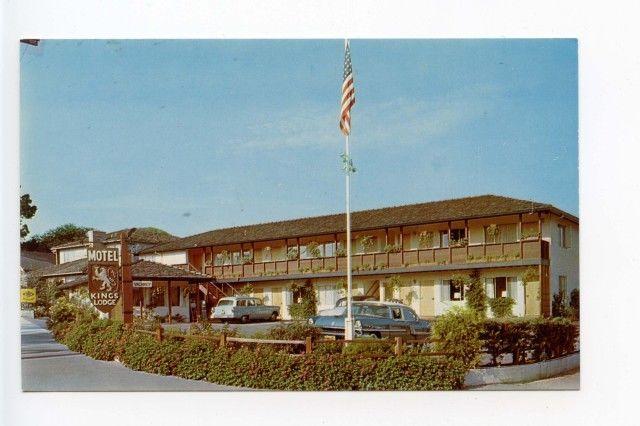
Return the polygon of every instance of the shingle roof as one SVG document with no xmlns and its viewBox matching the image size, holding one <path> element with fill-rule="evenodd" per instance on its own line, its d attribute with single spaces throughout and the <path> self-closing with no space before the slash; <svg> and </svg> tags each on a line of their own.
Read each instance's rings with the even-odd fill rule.
<svg viewBox="0 0 640 426">
<path fill-rule="evenodd" d="M 173 241 L 180 238 L 160 229 L 152 227 L 144 227 L 140 228 L 128 228 L 108 233 L 103 237 L 102 242 L 111 242 L 120 240 L 120 234 L 124 232 L 134 231 L 129 236 L 128 241 L 131 245 L 132 243 L 151 244 L 158 244 Z M 52 247 L 52 249 L 61 249 L 73 247 L 79 247 L 90 244 L 87 237 L 83 237 L 83 238 Z"/>
<path fill-rule="evenodd" d="M 177 280 L 182 279 L 207 281 L 213 279 L 209 276 L 201 273 L 190 271 L 167 265 L 145 260 L 140 260 L 132 265 L 131 269 L 132 277 L 140 279 L 173 279 Z"/>
<path fill-rule="evenodd" d="M 20 264 L 22 269 L 26 272 L 35 271 L 45 269 L 50 267 L 55 264 L 55 258 L 52 253 L 21 250 L 21 257 Z"/>
<path fill-rule="evenodd" d="M 196 272 L 188 271 L 175 267 L 145 260 L 140 260 L 131 265 L 131 273 L 133 279 L 148 280 L 169 280 L 208 281 L 213 280 L 210 276 Z M 59 285 L 58 289 L 67 289 L 87 284 L 87 272 L 86 268 L 87 264 L 86 259 L 81 259 L 85 261 L 83 270 L 78 273 L 82 275 Z M 80 269 L 79 263 L 75 269 Z"/>
<path fill-rule="evenodd" d="M 82 274 L 86 273 L 87 267 L 87 258 L 83 258 L 74 261 L 68 262 L 53 266 L 49 268 L 42 270 L 40 275 L 43 277 L 52 277 L 68 275 Z"/>
<path fill-rule="evenodd" d="M 351 213 L 353 231 L 389 227 L 404 226 L 435 222 L 513 214 L 553 210 L 577 221 L 575 217 L 559 210 L 548 204 L 493 195 L 477 196 L 360 211 Z M 198 247 L 211 246 L 297 237 L 346 232 L 344 214 L 328 215 L 220 229 L 198 234 L 144 249 L 140 253 L 148 253 L 177 250 Z"/>
</svg>

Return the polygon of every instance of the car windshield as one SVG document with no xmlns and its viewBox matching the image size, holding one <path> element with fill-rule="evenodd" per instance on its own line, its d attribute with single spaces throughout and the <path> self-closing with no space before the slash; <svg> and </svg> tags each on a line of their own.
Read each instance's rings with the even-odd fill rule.
<svg viewBox="0 0 640 426">
<path fill-rule="evenodd" d="M 379 317 L 388 318 L 389 316 L 389 312 L 387 307 L 383 306 L 364 304 L 354 304 L 353 309 L 353 313 L 356 315 L 362 315 Z"/>
<path fill-rule="evenodd" d="M 232 306 L 234 304 L 233 300 L 228 299 L 226 300 L 220 300 L 217 306 Z"/>
</svg>

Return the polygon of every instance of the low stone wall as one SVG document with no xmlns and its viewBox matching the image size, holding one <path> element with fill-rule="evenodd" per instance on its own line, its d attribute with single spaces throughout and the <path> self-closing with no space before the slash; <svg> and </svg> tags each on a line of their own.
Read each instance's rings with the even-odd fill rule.
<svg viewBox="0 0 640 426">
<path fill-rule="evenodd" d="M 508 366 L 502 366 L 472 369 L 466 374 L 464 387 L 472 387 L 490 384 L 521 383 L 544 379 L 556 376 L 566 372 L 578 369 L 580 365 L 580 355 L 578 351 L 577 353 L 554 359 L 531 364 Z"/>
</svg>

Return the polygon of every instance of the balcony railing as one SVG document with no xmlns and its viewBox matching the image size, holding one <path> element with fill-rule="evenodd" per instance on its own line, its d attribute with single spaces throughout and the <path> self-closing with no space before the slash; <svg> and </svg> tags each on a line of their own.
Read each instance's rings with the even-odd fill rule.
<svg viewBox="0 0 640 426">
<path fill-rule="evenodd" d="M 375 253 L 355 254 L 351 256 L 352 270 L 357 271 L 380 270 L 395 268 L 436 265 L 448 265 L 504 262 L 525 259 L 548 259 L 549 250 L 547 241 L 536 239 L 505 243 L 493 243 L 455 247 L 406 250 L 395 253 Z M 347 271 L 347 257 L 325 257 L 324 258 L 281 260 L 243 264 L 216 266 L 206 266 L 204 272 L 218 278 L 234 278 L 276 276 L 298 274 Z"/>
</svg>

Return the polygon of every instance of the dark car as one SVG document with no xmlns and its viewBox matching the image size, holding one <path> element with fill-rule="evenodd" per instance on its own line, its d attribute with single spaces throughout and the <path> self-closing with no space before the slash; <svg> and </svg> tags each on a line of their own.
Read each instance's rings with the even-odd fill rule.
<svg viewBox="0 0 640 426">
<path fill-rule="evenodd" d="M 354 323 L 354 333 L 358 336 L 366 336 L 378 338 L 384 338 L 401 336 L 411 338 L 425 337 L 429 335 L 431 328 L 429 321 L 420 319 L 410 307 L 403 304 L 391 302 L 379 302 L 368 301 L 352 303 Z M 320 329 L 324 335 L 329 335 L 344 339 L 344 325 L 346 314 L 346 307 L 340 307 L 327 311 L 327 314 L 314 316 L 308 320 L 310 324 Z"/>
<path fill-rule="evenodd" d="M 352 302 L 367 301 L 377 301 L 378 299 L 372 296 L 371 296 L 355 295 L 357 296 L 352 296 Z M 347 299 L 348 298 L 345 297 L 338 299 L 335 305 L 335 307 L 346 307 L 347 305 Z"/>
</svg>

